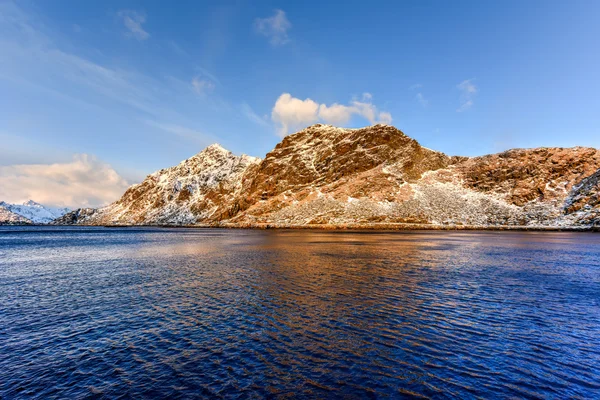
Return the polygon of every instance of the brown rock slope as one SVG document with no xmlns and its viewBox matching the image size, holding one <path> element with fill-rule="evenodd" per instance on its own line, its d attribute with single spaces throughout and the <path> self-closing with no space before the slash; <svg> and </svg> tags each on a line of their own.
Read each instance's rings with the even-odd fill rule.
<svg viewBox="0 0 600 400">
<path fill-rule="evenodd" d="M 325 224 L 333 225 L 391 223 L 449 224 L 487 226 L 511 225 L 544 226 L 574 226 L 599 224 L 600 151 L 589 148 L 559 148 L 517 149 L 498 154 L 472 158 L 452 157 L 423 147 L 393 126 L 380 125 L 359 129 L 345 129 L 317 124 L 287 137 L 261 161 L 247 156 L 237 157 L 216 144 L 175 167 L 153 173 L 143 182 L 130 188 L 119 201 L 77 222 L 92 224 L 226 224 L 233 226 L 268 224 L 279 226 Z"/>
<path fill-rule="evenodd" d="M 297 225 L 314 224 L 424 223 L 431 224 L 567 226 L 594 223 L 593 211 L 598 209 L 598 201 L 577 214 L 574 207 L 567 207 L 573 188 L 600 169 L 600 151 L 588 148 L 565 148 L 517 149 L 498 154 L 472 158 L 452 157 L 424 148 L 394 127 L 381 125 L 360 129 L 340 129 L 329 126 L 315 125 L 284 139 L 258 167 L 254 179 L 241 191 L 242 195 L 235 207 L 242 211 L 232 218 L 231 222 L 251 224 Z M 577 205 L 589 198 L 593 188 L 581 195 Z"/>
<path fill-rule="evenodd" d="M 231 222 L 301 224 L 318 223 L 373 222 L 392 219 L 398 222 L 411 222 L 422 221 L 418 215 L 388 215 L 389 202 L 409 198 L 410 194 L 402 186 L 410 182 L 416 182 L 424 172 L 446 167 L 458 160 L 425 148 L 392 126 L 380 125 L 359 129 L 344 129 L 318 124 L 287 137 L 272 150 L 259 165 L 253 179 L 241 190 L 242 196 L 238 201 L 240 213 L 233 218 Z"/>
</svg>

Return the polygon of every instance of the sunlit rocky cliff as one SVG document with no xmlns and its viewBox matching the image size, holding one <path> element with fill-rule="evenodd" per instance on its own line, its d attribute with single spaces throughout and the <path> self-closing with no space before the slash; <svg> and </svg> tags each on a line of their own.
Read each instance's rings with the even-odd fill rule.
<svg viewBox="0 0 600 400">
<path fill-rule="evenodd" d="M 497 154 L 471 158 L 447 155 L 424 147 L 392 126 L 379 125 L 358 129 L 345 129 L 318 124 L 286 137 L 263 160 L 244 155 L 237 156 L 215 144 L 176 166 L 153 173 L 141 183 L 130 187 L 117 202 L 97 210 L 78 210 L 63 217 L 55 222 L 100 225 L 324 226 L 416 224 L 433 227 L 452 225 L 469 226 L 589 227 L 600 223 L 600 151 L 591 147 L 516 149 Z"/>
</svg>

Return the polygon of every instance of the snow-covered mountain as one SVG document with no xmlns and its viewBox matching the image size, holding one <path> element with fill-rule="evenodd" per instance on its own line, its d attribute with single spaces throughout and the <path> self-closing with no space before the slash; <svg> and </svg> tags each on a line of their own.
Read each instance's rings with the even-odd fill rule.
<svg viewBox="0 0 600 400">
<path fill-rule="evenodd" d="M 21 216 L 10 211 L 1 205 L 0 206 L 0 225 L 18 225 L 31 224 L 32 222 L 28 219 Z"/>
<path fill-rule="evenodd" d="M 71 213 L 59 221 L 87 219 L 88 223 L 108 225 L 115 224 L 171 224 L 175 225 L 193 224 L 199 221 L 220 220 L 229 213 L 229 206 L 238 194 L 247 172 L 258 165 L 260 159 L 245 155 L 237 156 L 217 144 L 213 144 L 194 156 L 173 167 L 160 170 L 150 175 L 141 183 L 130 187 L 118 201 L 91 214 L 87 211 Z"/>
<path fill-rule="evenodd" d="M 329 225 L 342 226 L 400 224 L 420 224 L 432 227 L 451 225 L 496 227 L 507 226 L 552 227 L 588 227 L 600 224 L 600 150 L 585 147 L 520 149 L 478 157 L 449 156 L 421 146 L 418 142 L 392 126 L 380 125 L 357 129 L 347 129 L 317 124 L 284 138 L 263 160 L 245 156 L 237 157 L 218 145 L 213 145 L 177 166 L 155 172 L 140 184 L 131 186 L 117 202 L 98 210 L 80 210 L 67 215 L 60 222 L 97 225 L 128 224 L 202 224 L 232 226 L 304 226 Z"/>
<path fill-rule="evenodd" d="M 32 200 L 30 200 L 21 204 L 11 204 L 1 201 L 0 206 L 2 209 L 19 216 L 23 218 L 31 223 L 42 224 L 48 223 L 58 218 L 71 211 L 69 208 L 57 208 L 47 207 Z M 1 224 L 1 217 L 0 222 Z"/>
</svg>

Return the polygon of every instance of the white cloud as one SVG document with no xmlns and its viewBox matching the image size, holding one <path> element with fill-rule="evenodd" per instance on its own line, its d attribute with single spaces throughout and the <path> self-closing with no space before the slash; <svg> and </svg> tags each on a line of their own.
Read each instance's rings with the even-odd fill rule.
<svg viewBox="0 0 600 400">
<path fill-rule="evenodd" d="M 347 123 L 351 119 L 354 109 L 351 107 L 335 103 L 328 107 L 326 104 L 320 104 L 319 107 L 318 114 L 319 118 L 332 124 L 337 125 L 342 125 Z"/>
<path fill-rule="evenodd" d="M 418 92 L 415 96 L 415 98 L 419 103 L 421 106 L 426 107 L 428 106 L 428 101 L 421 92 Z M 418 83 L 411 85 L 408 90 L 415 91 L 422 88 L 423 86 L 422 84 Z"/>
<path fill-rule="evenodd" d="M 476 86 L 471 82 L 475 79 L 469 79 L 462 82 L 456 86 L 461 92 L 460 100 L 461 104 L 459 108 L 455 111 L 459 112 L 463 112 L 471 108 L 474 104 L 473 97 L 477 94 L 478 90 Z"/>
<path fill-rule="evenodd" d="M 379 115 L 379 121 L 377 122 L 384 124 L 388 124 L 388 125 L 392 123 L 392 118 L 391 113 L 387 112 L 380 112 Z"/>
<path fill-rule="evenodd" d="M 457 88 L 466 93 L 470 95 L 477 93 L 477 89 L 475 85 L 472 83 L 473 79 L 468 79 L 470 80 L 465 80 L 459 84 L 458 83 Z"/>
<path fill-rule="evenodd" d="M 278 134 L 283 137 L 295 129 L 299 129 L 319 121 L 336 125 L 343 125 L 348 123 L 354 115 L 360 116 L 367 120 L 372 124 L 379 123 L 384 123 L 389 124 L 392 120 L 391 114 L 387 112 L 381 112 L 369 101 L 373 98 L 369 93 L 368 96 L 363 95 L 363 101 L 354 100 L 348 105 L 335 103 L 331 105 L 319 104 L 309 98 L 303 100 L 293 97 L 288 93 L 284 93 L 277 100 L 272 110 L 271 117 L 273 121 L 278 127 Z"/>
<path fill-rule="evenodd" d="M 458 112 L 462 112 L 466 111 L 472 107 L 474 103 L 473 102 L 472 100 L 466 100 L 468 101 L 464 101 L 456 111 Z"/>
<path fill-rule="evenodd" d="M 191 82 L 192 88 L 196 93 L 202 95 L 202 94 L 206 94 L 210 92 L 215 88 L 215 84 L 212 81 L 198 77 L 194 77 Z"/>
<path fill-rule="evenodd" d="M 19 203 L 30 199 L 46 205 L 76 208 L 81 207 L 96 207 L 108 204 L 118 199 L 130 184 L 109 165 L 102 162 L 93 156 L 85 154 L 78 154 L 73 156 L 72 161 L 67 163 L 43 164 L 28 164 L 4 166 L 0 167 L 0 199 L 8 202 Z"/>
<path fill-rule="evenodd" d="M 283 137 L 289 133 L 290 128 L 294 128 L 315 123 L 318 119 L 319 104 L 308 98 L 304 100 L 292 97 L 289 93 L 283 93 L 277 100 L 272 110 L 271 116 L 273 121 L 279 125 L 278 133 Z"/>
<path fill-rule="evenodd" d="M 288 20 L 284 11 L 277 9 L 273 16 L 265 18 L 257 18 L 254 22 L 254 27 L 256 32 L 268 38 L 271 45 L 276 46 L 285 44 L 289 42 L 288 31 L 292 26 L 289 20 Z"/>
<path fill-rule="evenodd" d="M 251 106 L 244 102 L 241 106 L 241 112 L 251 121 L 259 125 L 267 127 L 269 124 L 265 118 L 266 118 L 268 117 L 262 118 L 257 114 L 254 111 Z"/>
<path fill-rule="evenodd" d="M 120 10 L 117 14 L 122 20 L 125 26 L 129 31 L 127 35 L 139 40 L 145 40 L 149 38 L 150 34 L 143 29 L 142 25 L 146 20 L 146 15 L 132 10 Z"/>
</svg>

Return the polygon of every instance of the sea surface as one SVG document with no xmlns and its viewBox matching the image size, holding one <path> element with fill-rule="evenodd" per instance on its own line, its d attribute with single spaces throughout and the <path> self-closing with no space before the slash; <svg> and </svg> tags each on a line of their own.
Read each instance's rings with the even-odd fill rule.
<svg viewBox="0 0 600 400">
<path fill-rule="evenodd" d="M 0 227 L 0 398 L 360 398 L 600 398 L 600 234 L 547 232 L 362 232 L 197 229 Z"/>
</svg>

